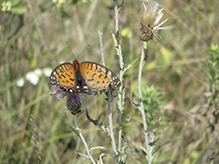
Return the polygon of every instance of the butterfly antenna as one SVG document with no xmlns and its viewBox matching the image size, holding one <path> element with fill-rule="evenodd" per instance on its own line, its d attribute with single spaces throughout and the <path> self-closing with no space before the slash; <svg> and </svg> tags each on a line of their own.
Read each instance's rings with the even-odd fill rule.
<svg viewBox="0 0 219 164">
<path fill-rule="evenodd" d="M 68 43 L 66 40 L 65 42 L 67 45 L 70 51 L 74 57 L 75 60 L 76 58 Z"/>
<path fill-rule="evenodd" d="M 68 46 L 69 49 L 73 55 L 75 59 L 76 59 L 76 58 L 68 43 L 66 40 L 65 42 Z M 90 44 L 88 44 L 86 48 L 77 56 L 79 56 L 87 49 L 89 48 Z"/>
<path fill-rule="evenodd" d="M 83 50 L 78 56 L 78 57 L 86 50 L 90 47 L 90 45 L 89 43 L 85 49 L 83 49 Z"/>
</svg>

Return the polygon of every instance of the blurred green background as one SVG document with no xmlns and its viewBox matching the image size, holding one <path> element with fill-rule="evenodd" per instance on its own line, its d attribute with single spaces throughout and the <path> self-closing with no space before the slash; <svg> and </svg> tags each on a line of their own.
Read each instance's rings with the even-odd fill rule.
<svg viewBox="0 0 219 164">
<path fill-rule="evenodd" d="M 71 49 L 79 61 L 90 61 L 101 63 L 101 54 L 99 41 L 98 30 L 103 33 L 103 43 L 106 66 L 119 75 L 119 61 L 116 55 L 111 34 L 115 32 L 114 25 L 114 0 L 89 0 L 85 1 L 69 0 L 62 1 L 58 0 L 14 0 L 8 1 L 2 0 L 0 4 L 0 104 L 0 159 L 1 163 L 36 163 L 39 155 L 43 163 L 88 163 L 87 159 L 78 155 L 76 151 L 86 153 L 83 145 L 78 137 L 71 130 L 68 126 L 73 126 L 73 116 L 66 109 L 65 100 L 61 101 L 49 94 L 54 89 L 49 83 L 48 71 L 54 68 L 62 62 L 72 62 L 75 58 L 69 49 Z M 211 79 L 203 73 L 210 70 L 206 63 L 211 45 L 219 43 L 219 19 L 218 0 L 207 1 L 203 0 L 194 1 L 186 0 L 156 0 L 164 9 L 164 19 L 170 18 L 163 26 L 174 26 L 171 30 L 158 32 L 162 39 L 148 42 L 148 59 L 144 68 L 142 83 L 144 87 L 153 85 L 159 91 L 165 93 L 159 101 L 166 101 L 165 105 L 154 117 L 153 123 L 161 116 L 162 120 L 158 127 L 154 130 L 156 137 L 156 145 L 157 151 L 155 156 L 154 163 L 217 163 L 219 154 L 219 138 L 217 95 L 213 104 L 208 102 L 212 86 L 206 79 Z M 132 92 L 136 91 L 137 85 L 138 62 L 125 74 L 124 80 L 125 88 L 125 105 L 123 120 L 127 117 L 134 116 L 131 122 L 127 123 L 123 131 L 124 137 L 129 145 L 136 147 L 128 156 L 127 163 L 146 163 L 145 155 L 138 146 L 144 144 L 144 139 L 141 122 L 137 119 L 141 114 L 131 103 Z M 139 31 L 139 25 L 140 1 L 126 0 L 119 14 L 119 25 L 121 37 L 121 42 L 125 66 L 140 56 L 142 44 L 138 37 Z M 113 162 L 112 151 L 109 137 L 88 121 L 84 113 L 78 118 L 80 127 L 89 147 L 98 146 L 106 147 L 106 150 L 96 150 L 91 153 L 96 160 L 103 151 L 107 156 L 103 158 L 105 163 Z M 108 124 L 107 111 L 107 103 L 104 95 L 83 97 L 82 109 L 87 108 L 91 117 L 106 125 Z M 118 116 L 115 98 L 114 103 L 114 113 L 115 133 L 117 136 Z M 35 146 L 39 145 L 38 152 Z M 64 42 L 68 41 L 69 47 Z M 215 113 L 208 112 L 212 109 Z M 149 112 L 153 114 L 153 109 Z"/>
</svg>

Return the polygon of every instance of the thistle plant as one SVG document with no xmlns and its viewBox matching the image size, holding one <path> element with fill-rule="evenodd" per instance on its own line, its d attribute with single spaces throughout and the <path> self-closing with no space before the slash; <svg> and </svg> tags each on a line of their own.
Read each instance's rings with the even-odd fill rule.
<svg viewBox="0 0 219 164">
<path fill-rule="evenodd" d="M 142 42 L 142 49 L 139 66 L 138 79 L 138 88 L 140 104 L 138 107 L 141 113 L 142 117 L 144 131 L 145 147 L 141 147 L 142 149 L 146 154 L 146 158 L 149 164 L 151 164 L 153 160 L 154 156 L 154 144 L 149 144 L 154 141 L 155 136 L 150 134 L 149 128 L 150 130 L 152 129 L 148 127 L 143 100 L 142 93 L 142 86 L 141 82 L 143 69 L 145 60 L 146 60 L 148 54 L 147 46 L 147 42 L 153 39 L 155 35 L 156 36 L 160 36 L 156 33 L 162 29 L 167 29 L 170 27 L 161 27 L 167 20 L 166 18 L 163 22 L 159 23 L 164 14 L 163 13 L 163 9 L 159 9 L 159 4 L 151 0 L 147 3 L 147 4 L 143 2 L 142 5 L 142 9 L 140 13 L 140 28 L 139 37 Z M 156 124 L 159 123 L 159 119 Z M 149 136 L 153 136 L 151 139 Z"/>
<path fill-rule="evenodd" d="M 81 97 L 85 97 L 84 96 L 83 94 L 78 94 L 65 91 L 62 89 L 56 86 L 54 86 L 55 89 L 53 95 L 57 96 L 59 99 L 60 100 L 65 99 L 63 98 L 67 97 L 67 100 L 66 105 L 68 109 L 73 115 L 73 119 L 75 127 L 76 128 L 70 127 L 75 134 L 80 138 L 83 143 L 85 148 L 87 152 L 87 155 L 83 154 L 79 152 L 78 153 L 78 154 L 87 158 L 94 164 L 96 163 L 92 156 L 90 152 L 92 151 L 88 148 L 88 147 L 87 143 L 81 132 L 81 130 L 78 126 L 78 121 L 77 119 L 83 111 L 81 111 L 81 104 L 82 102 Z"/>
</svg>

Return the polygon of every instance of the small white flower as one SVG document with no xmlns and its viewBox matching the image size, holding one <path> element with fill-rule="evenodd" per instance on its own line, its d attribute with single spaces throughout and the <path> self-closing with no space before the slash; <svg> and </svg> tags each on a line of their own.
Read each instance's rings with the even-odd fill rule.
<svg viewBox="0 0 219 164">
<path fill-rule="evenodd" d="M 46 77 L 49 77 L 52 71 L 52 69 L 48 67 L 46 68 L 45 69 L 44 67 L 43 72 Z"/>
<path fill-rule="evenodd" d="M 35 73 L 32 71 L 30 73 L 29 71 L 26 75 L 26 79 L 31 83 L 34 85 L 37 85 L 39 81 L 39 76 Z"/>
<path fill-rule="evenodd" d="M 23 87 L 24 85 L 24 78 L 20 78 L 17 82 L 17 86 L 19 87 Z"/>
<path fill-rule="evenodd" d="M 37 76 L 41 76 L 42 74 L 42 70 L 38 68 L 34 70 L 34 72 Z"/>
</svg>

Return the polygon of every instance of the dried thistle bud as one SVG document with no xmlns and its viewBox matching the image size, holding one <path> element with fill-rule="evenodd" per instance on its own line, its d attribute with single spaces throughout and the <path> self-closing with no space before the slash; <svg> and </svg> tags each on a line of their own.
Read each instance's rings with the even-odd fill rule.
<svg viewBox="0 0 219 164">
<path fill-rule="evenodd" d="M 164 15 L 162 11 L 163 11 L 163 7 L 162 9 L 157 8 L 159 7 L 159 4 L 151 0 L 148 1 L 147 6 L 143 1 L 142 6 L 142 8 L 140 14 L 140 30 L 139 34 L 140 40 L 148 42 L 146 41 L 153 39 L 154 35 L 156 36 L 158 35 L 157 32 L 162 29 L 167 29 L 170 27 L 159 27 L 162 25 L 167 21 L 167 19 L 163 21 L 163 22 L 159 24 L 159 22 L 163 16 Z"/>
</svg>

